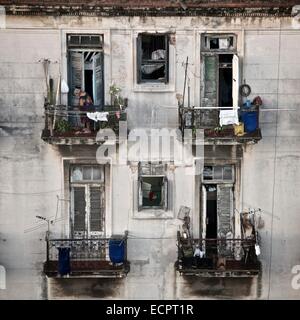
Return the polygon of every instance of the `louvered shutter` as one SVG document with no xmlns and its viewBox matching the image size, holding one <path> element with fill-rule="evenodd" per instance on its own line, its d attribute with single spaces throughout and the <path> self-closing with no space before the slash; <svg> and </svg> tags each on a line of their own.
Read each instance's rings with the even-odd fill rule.
<svg viewBox="0 0 300 320">
<path fill-rule="evenodd" d="M 218 186 L 217 184 L 217 203 L 218 225 L 218 237 L 223 238 L 221 237 L 225 237 L 227 232 L 232 231 L 231 220 L 233 208 L 233 198 L 232 185 L 223 184 L 219 184 Z"/>
<path fill-rule="evenodd" d="M 169 35 L 166 35 L 165 38 L 165 53 L 166 51 L 165 60 L 165 83 L 167 84 L 169 81 Z"/>
<path fill-rule="evenodd" d="M 168 210 L 168 180 L 165 176 L 163 179 L 162 194 L 162 198 L 164 210 Z"/>
<path fill-rule="evenodd" d="M 206 237 L 206 226 L 207 208 L 207 192 L 205 186 L 202 186 L 201 201 L 201 205 L 202 217 L 201 221 L 202 225 L 202 238 L 205 239 Z"/>
<path fill-rule="evenodd" d="M 218 73 L 218 55 L 202 55 L 203 62 L 202 67 L 202 78 L 201 107 L 217 107 L 217 85 L 218 81 L 217 77 Z M 197 126 L 206 127 L 213 127 L 218 125 L 218 110 L 209 109 L 205 109 L 200 111 L 200 123 L 196 124 Z"/>
<path fill-rule="evenodd" d="M 138 179 L 138 210 L 139 212 L 142 208 L 143 204 L 143 198 L 142 183 L 142 179 L 140 176 Z"/>
<path fill-rule="evenodd" d="M 86 204 L 85 191 L 85 187 L 73 187 L 73 204 L 74 208 L 73 217 L 73 226 L 74 236 L 82 236 L 86 235 L 87 230 L 86 229 Z"/>
<path fill-rule="evenodd" d="M 141 83 L 141 73 L 142 55 L 142 35 L 138 35 L 137 40 L 137 72 L 137 83 Z"/>
<path fill-rule="evenodd" d="M 83 88 L 83 74 L 84 60 L 83 53 L 74 51 L 70 51 L 69 54 L 69 84 L 70 89 L 69 93 L 70 101 L 72 105 L 78 105 L 79 103 L 78 98 L 75 97 L 73 93 L 76 86 L 82 88 Z"/>
<path fill-rule="evenodd" d="M 89 192 L 89 202 L 90 218 L 89 216 L 90 230 L 91 234 L 98 234 L 104 231 L 104 205 L 103 192 L 102 187 L 95 186 L 91 186 Z"/>
<path fill-rule="evenodd" d="M 228 234 L 232 233 L 232 229 L 231 220 L 233 213 L 233 198 L 232 185 L 222 184 L 217 186 L 217 203 L 218 225 L 218 238 L 226 239 Z M 223 241 L 218 243 L 218 254 L 224 257 L 228 257 L 232 256 L 232 243 L 229 241 Z M 232 238 L 232 236 L 229 237 Z"/>
<path fill-rule="evenodd" d="M 103 54 L 104 53 L 100 52 L 93 57 L 93 80 L 94 94 L 93 92 L 94 100 L 94 105 L 103 105 Z"/>
</svg>

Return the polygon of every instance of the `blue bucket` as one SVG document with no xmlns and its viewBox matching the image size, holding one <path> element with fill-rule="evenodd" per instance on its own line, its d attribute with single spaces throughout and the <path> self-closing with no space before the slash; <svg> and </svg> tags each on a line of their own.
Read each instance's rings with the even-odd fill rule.
<svg viewBox="0 0 300 320">
<path fill-rule="evenodd" d="M 256 130 L 257 130 L 258 126 L 258 115 L 257 111 L 254 111 L 250 112 L 243 112 L 242 115 L 242 122 L 244 123 L 245 131 L 250 133 Z"/>
<path fill-rule="evenodd" d="M 122 263 L 124 262 L 125 254 L 125 240 L 123 239 L 118 240 L 114 239 L 110 239 L 109 242 L 109 256 L 112 263 Z"/>
<path fill-rule="evenodd" d="M 58 247 L 59 254 L 58 255 L 58 273 L 62 276 L 69 274 L 71 272 L 70 261 L 70 248 L 68 247 Z"/>
</svg>

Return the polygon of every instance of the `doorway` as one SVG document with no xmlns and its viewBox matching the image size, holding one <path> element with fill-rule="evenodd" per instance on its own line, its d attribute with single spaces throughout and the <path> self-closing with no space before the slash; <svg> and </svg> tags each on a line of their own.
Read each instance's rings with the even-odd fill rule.
<svg viewBox="0 0 300 320">
<path fill-rule="evenodd" d="M 231 54 L 220 54 L 219 57 L 219 106 L 222 107 L 232 107 L 233 105 L 232 89 L 233 73 L 232 65 L 233 55 Z"/>
<path fill-rule="evenodd" d="M 206 190 L 207 194 L 206 199 L 206 238 L 210 239 L 214 239 L 217 238 L 217 185 L 205 185 Z"/>
</svg>

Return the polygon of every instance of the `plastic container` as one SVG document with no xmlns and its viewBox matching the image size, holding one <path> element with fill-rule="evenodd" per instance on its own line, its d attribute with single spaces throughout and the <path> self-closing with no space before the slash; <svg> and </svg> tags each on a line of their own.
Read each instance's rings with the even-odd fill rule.
<svg viewBox="0 0 300 320">
<path fill-rule="evenodd" d="M 110 239 L 109 242 L 109 256 L 112 263 L 123 263 L 125 258 L 125 240 L 123 239 Z"/>
<path fill-rule="evenodd" d="M 258 126 L 258 115 L 257 111 L 254 111 L 250 112 L 243 112 L 242 115 L 242 121 L 244 124 L 245 131 L 249 133 L 254 131 L 257 130 Z"/>
<path fill-rule="evenodd" d="M 239 124 L 234 124 L 234 133 L 236 136 L 240 136 L 244 135 L 244 124 L 243 122 L 239 122 Z"/>
</svg>

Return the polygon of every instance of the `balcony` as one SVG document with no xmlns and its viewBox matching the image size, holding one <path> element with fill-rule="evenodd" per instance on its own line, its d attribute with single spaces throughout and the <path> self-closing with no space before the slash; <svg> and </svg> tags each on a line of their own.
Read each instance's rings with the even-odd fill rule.
<svg viewBox="0 0 300 320">
<path fill-rule="evenodd" d="M 260 273 L 261 265 L 256 255 L 255 248 L 256 241 L 252 239 L 247 240 L 235 239 L 185 239 L 178 235 L 178 259 L 176 262 L 176 270 L 182 275 L 188 276 L 209 277 L 255 277 Z M 202 258 L 197 260 L 193 255 L 193 249 L 197 244 L 200 245 L 205 252 L 205 256 Z M 244 253 L 240 255 L 240 259 L 235 259 L 235 255 L 238 251 Z"/>
<path fill-rule="evenodd" d="M 127 231 L 124 236 L 117 236 L 109 238 L 75 239 L 46 239 L 47 249 L 47 259 L 44 265 L 44 273 L 47 277 L 56 278 L 64 277 L 66 276 L 72 278 L 122 278 L 126 276 L 130 269 L 130 264 L 127 260 Z"/>
<path fill-rule="evenodd" d="M 72 145 L 85 144 L 87 145 L 102 144 L 102 141 L 97 141 L 96 136 L 99 129 L 104 129 L 108 128 L 112 129 L 116 136 L 114 140 L 118 141 L 119 135 L 119 122 L 127 120 L 126 106 L 121 108 L 114 106 L 105 106 L 100 108 L 93 106 L 84 109 L 80 109 L 75 107 L 68 107 L 64 105 L 53 105 L 47 104 L 44 106 L 45 110 L 45 127 L 42 133 L 42 139 L 49 144 L 62 145 Z M 87 114 L 97 115 L 98 119 L 94 120 L 90 119 Z"/>
<path fill-rule="evenodd" d="M 240 109 L 240 126 L 232 125 L 219 126 L 219 109 L 213 109 L 209 110 L 205 109 L 184 107 L 180 105 L 179 108 L 179 127 L 183 135 L 185 129 L 192 129 L 192 135 L 193 143 L 197 143 L 196 134 L 196 129 L 204 129 L 204 145 L 229 145 L 250 144 L 254 144 L 262 139 L 261 131 L 259 127 L 259 106 L 254 106 L 247 109 Z M 245 116 L 243 120 L 243 116 L 248 114 L 253 115 L 255 114 L 256 118 L 255 121 L 257 125 L 253 130 L 247 130 L 245 120 L 246 122 Z"/>
</svg>

